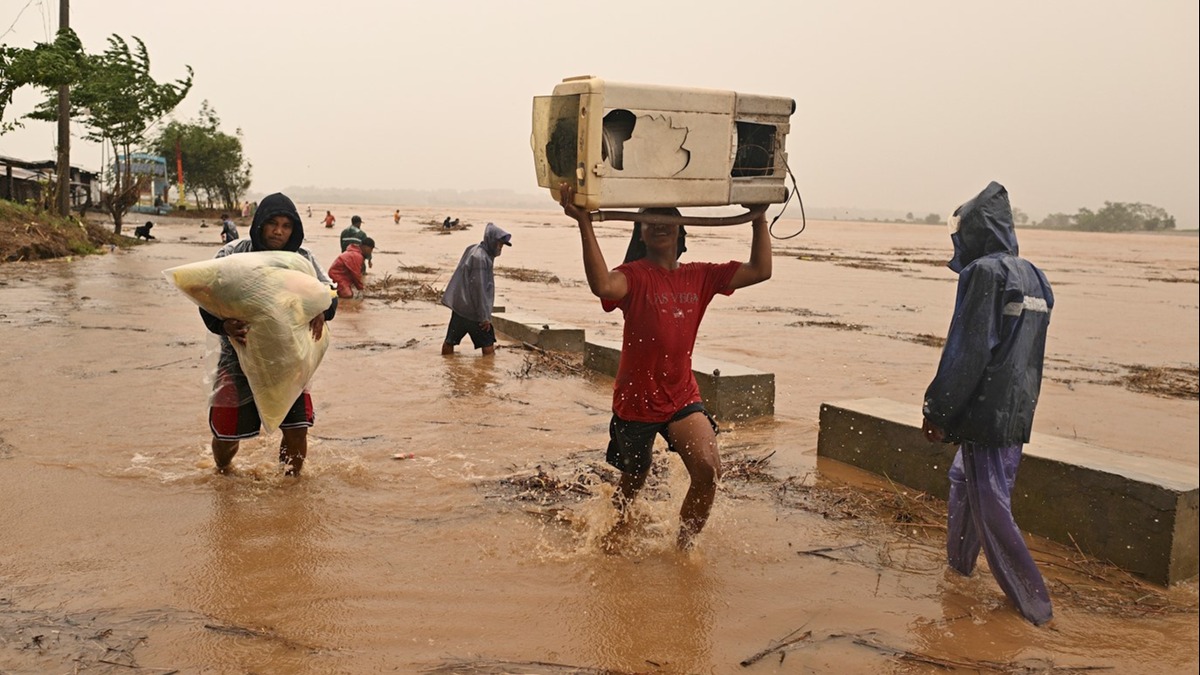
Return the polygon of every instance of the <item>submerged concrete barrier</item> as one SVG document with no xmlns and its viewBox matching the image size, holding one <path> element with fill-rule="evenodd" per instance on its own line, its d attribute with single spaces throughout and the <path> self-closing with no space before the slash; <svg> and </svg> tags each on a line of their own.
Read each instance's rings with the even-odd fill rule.
<svg viewBox="0 0 1200 675">
<path fill-rule="evenodd" d="M 493 310 L 492 323 L 496 331 L 515 339 L 549 350 L 578 352 L 583 351 L 585 335 L 583 329 L 551 321 L 519 312 L 506 311 L 499 313 Z"/>
<path fill-rule="evenodd" d="M 1104 559 L 1152 582 L 1168 585 L 1198 576 L 1198 493 L 1200 486 L 1196 467 L 1170 461 L 1135 456 L 1078 441 L 1035 433 L 1025 448 L 1011 502 L 1018 525 L 1032 533 L 1074 547 L 1097 558 Z M 949 487 L 947 472 L 957 447 L 952 445 L 928 443 L 921 433 L 921 410 L 919 402 L 908 404 L 878 398 L 824 403 L 821 407 L 818 454 L 888 477 L 893 481 L 946 499 Z"/>
<path fill-rule="evenodd" d="M 774 415 L 775 383 L 773 373 L 766 373 L 742 366 L 692 355 L 693 371 L 700 389 L 707 411 L 719 420 L 737 420 Z M 615 378 L 619 361 L 621 344 L 599 341 L 586 341 L 584 351 L 584 366 Z"/>
</svg>

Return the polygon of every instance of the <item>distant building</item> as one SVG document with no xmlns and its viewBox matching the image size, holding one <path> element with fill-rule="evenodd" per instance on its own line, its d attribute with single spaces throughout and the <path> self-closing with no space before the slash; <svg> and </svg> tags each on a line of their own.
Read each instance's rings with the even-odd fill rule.
<svg viewBox="0 0 1200 675">
<path fill-rule="evenodd" d="M 126 156 L 118 154 L 111 169 L 115 172 L 128 170 L 131 175 L 149 177 L 148 183 L 140 194 L 138 203 L 130 208 L 130 212 L 164 214 L 171 210 L 169 202 L 169 188 L 166 159 L 162 156 L 145 153 L 131 153 L 126 162 Z"/>
<path fill-rule="evenodd" d="M 0 169 L 4 173 L 0 177 L 0 198 L 20 203 L 43 201 L 43 186 L 55 180 L 57 164 L 56 160 L 30 161 L 0 155 Z M 70 204 L 73 209 L 92 208 L 98 198 L 97 173 L 88 171 L 78 167 L 70 166 Z"/>
</svg>

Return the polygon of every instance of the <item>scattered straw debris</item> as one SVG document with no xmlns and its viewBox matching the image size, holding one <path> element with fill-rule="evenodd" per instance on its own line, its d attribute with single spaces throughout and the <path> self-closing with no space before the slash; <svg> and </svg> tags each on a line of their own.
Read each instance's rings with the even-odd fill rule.
<svg viewBox="0 0 1200 675">
<path fill-rule="evenodd" d="M 910 342 L 930 347 L 941 348 L 945 345 L 946 339 L 940 336 L 929 334 L 924 334 L 897 333 L 893 337 L 899 340 Z"/>
<path fill-rule="evenodd" d="M 867 328 L 862 324 L 846 323 L 838 320 L 822 321 L 815 321 L 800 321 L 787 324 L 787 327 L 806 327 L 827 328 L 835 330 L 848 331 L 863 331 Z"/>
<path fill-rule="evenodd" d="M 1200 283 L 1200 278 L 1194 277 L 1149 277 L 1148 280 L 1152 281 L 1168 283 L 1187 283 L 1196 284 Z"/>
<path fill-rule="evenodd" d="M 503 277 L 520 281 L 537 283 L 554 284 L 562 283 L 557 276 L 544 271 L 524 268 L 500 267 L 496 269 L 496 273 Z"/>
<path fill-rule="evenodd" d="M 552 376 L 558 377 L 579 376 L 584 372 L 583 353 L 549 351 L 523 341 L 521 345 L 526 352 L 522 366 L 516 373 L 517 379 Z"/>
<path fill-rule="evenodd" d="M 1196 366 L 1178 367 L 1157 367 L 1141 365 L 1124 366 L 1130 371 L 1119 378 L 1118 382 L 1134 392 L 1147 393 L 1166 398 L 1196 399 L 1200 398 L 1200 370 Z"/>
<path fill-rule="evenodd" d="M 851 268 L 892 272 L 901 272 L 908 271 L 902 264 L 916 263 L 921 264 L 929 264 L 933 262 L 925 259 L 918 260 L 894 257 L 890 254 L 882 254 L 877 256 L 863 255 L 845 255 L 838 253 L 809 249 L 801 247 L 798 251 L 790 251 L 799 259 L 803 261 L 830 263 Z M 938 261 L 936 265 L 944 265 L 944 261 Z"/>
<path fill-rule="evenodd" d="M 405 302 L 414 301 L 440 302 L 443 290 L 435 287 L 428 282 L 422 280 L 413 275 L 396 276 L 389 273 L 376 280 L 369 280 L 364 291 L 364 297 L 393 302 L 398 300 Z"/>
<path fill-rule="evenodd" d="M 415 338 L 411 338 L 403 344 L 398 344 L 389 342 L 369 340 L 365 341 L 349 343 L 343 343 L 339 345 L 339 349 L 381 351 L 387 351 L 411 348 L 419 344 L 419 340 Z"/>
<path fill-rule="evenodd" d="M 397 267 L 401 271 L 409 274 L 420 275 L 436 275 L 441 273 L 441 270 L 425 265 L 406 265 L 402 264 Z"/>
<path fill-rule="evenodd" d="M 775 454 L 775 450 L 766 455 L 759 457 L 752 457 L 743 453 L 735 453 L 731 456 L 722 458 L 722 481 L 736 481 L 760 483 L 777 483 L 780 479 L 768 471 L 769 461 Z"/>
<path fill-rule="evenodd" d="M 445 661 L 420 672 L 432 675 L 509 675 L 516 673 L 531 675 L 637 675 L 632 672 L 614 670 L 607 668 L 595 668 L 540 661 L 509 661 L 489 659 L 474 659 L 470 660 L 459 659 Z"/>
<path fill-rule="evenodd" d="M 744 311 L 749 311 L 759 313 L 784 313 L 804 317 L 829 317 L 830 315 L 803 308 L 784 307 L 772 306 L 766 306 L 764 307 L 750 307 L 744 308 Z"/>
<path fill-rule="evenodd" d="M 499 480 L 497 484 L 500 489 L 502 497 L 512 501 L 532 502 L 543 505 L 567 502 L 579 502 L 594 495 L 596 486 L 602 483 L 614 484 L 617 480 L 616 471 L 604 464 L 589 463 L 575 468 L 566 474 L 566 478 L 561 478 L 548 472 L 542 465 L 538 465 L 533 473 L 516 474 Z M 558 469 L 552 463 L 549 467 L 551 471 Z"/>
</svg>

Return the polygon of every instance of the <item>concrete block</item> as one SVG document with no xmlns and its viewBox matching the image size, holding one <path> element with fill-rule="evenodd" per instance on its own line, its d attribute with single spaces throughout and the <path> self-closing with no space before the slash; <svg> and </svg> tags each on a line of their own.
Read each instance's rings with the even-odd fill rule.
<svg viewBox="0 0 1200 675">
<path fill-rule="evenodd" d="M 693 370 L 708 412 L 719 420 L 737 420 L 774 415 L 775 384 L 774 374 L 759 371 L 739 365 L 692 355 Z M 615 378 L 619 362 L 621 344 L 599 341 L 586 341 L 584 351 L 584 366 Z"/>
<path fill-rule="evenodd" d="M 584 329 L 570 326 L 518 312 L 505 311 L 501 314 L 494 312 L 492 318 L 493 327 L 498 332 L 513 338 L 548 350 L 578 352 L 584 349 Z"/>
<path fill-rule="evenodd" d="M 1011 502 L 1016 522 L 1028 532 L 1080 549 L 1091 556 L 1107 560 L 1151 582 L 1168 585 L 1198 576 L 1198 496 L 1200 484 L 1196 467 L 1170 461 L 1136 456 L 1078 441 L 1035 433 L 1025 448 Z M 945 499 L 949 488 L 947 473 L 957 446 L 927 443 L 920 432 L 921 412 L 919 401 L 904 404 L 884 398 L 823 403 L 821 407 L 818 455 L 841 461 Z"/>
</svg>

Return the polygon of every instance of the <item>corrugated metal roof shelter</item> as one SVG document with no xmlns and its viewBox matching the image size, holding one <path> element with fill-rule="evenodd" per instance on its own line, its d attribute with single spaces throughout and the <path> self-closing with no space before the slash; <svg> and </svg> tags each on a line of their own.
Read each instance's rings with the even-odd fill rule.
<svg viewBox="0 0 1200 675">
<path fill-rule="evenodd" d="M 0 179 L 0 196 L 7 200 L 18 202 L 40 201 L 42 197 L 43 184 L 55 178 L 56 160 L 31 161 L 0 155 L 0 166 L 3 170 L 3 175 Z M 93 205 L 93 192 L 98 174 L 72 165 L 70 169 L 71 202 L 72 208 L 79 209 Z"/>
</svg>

